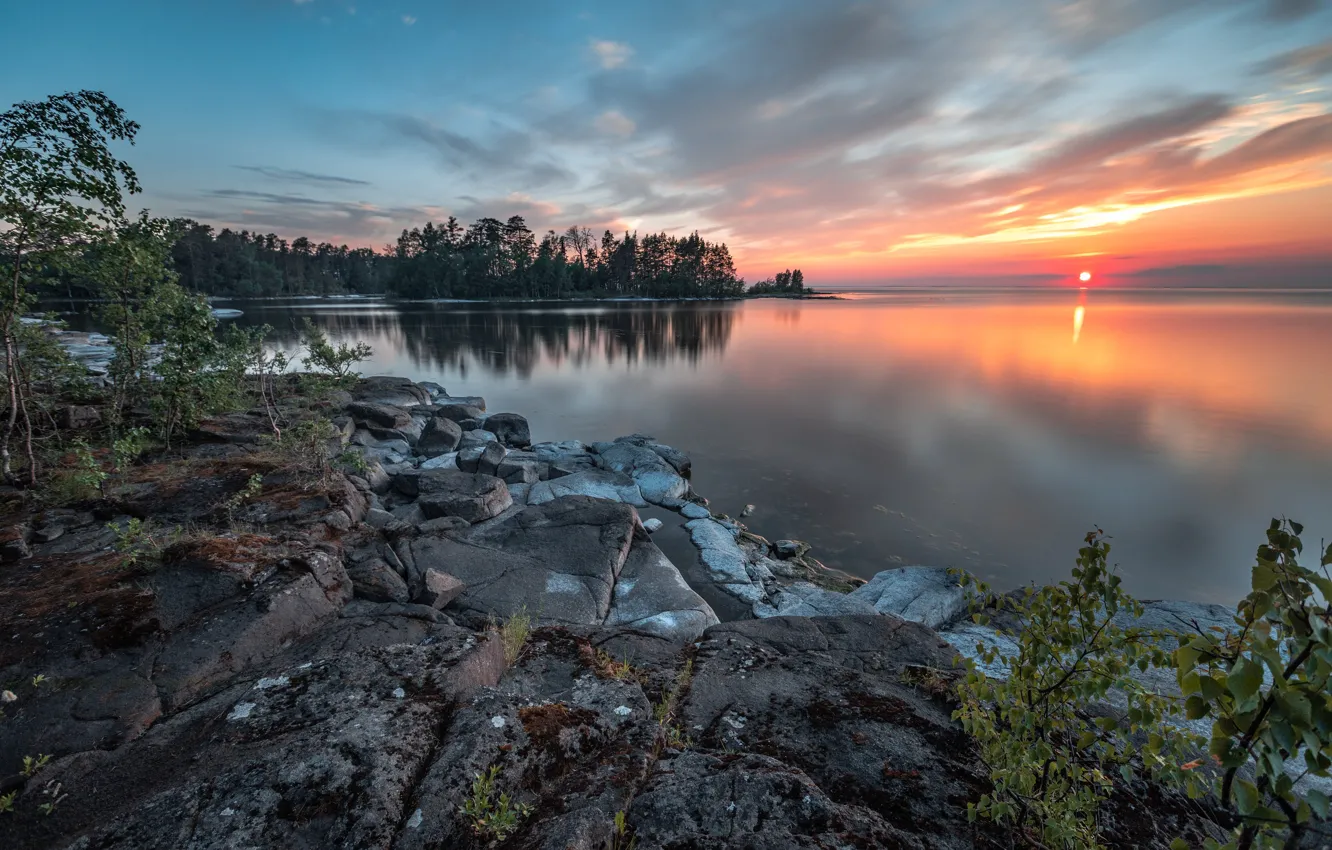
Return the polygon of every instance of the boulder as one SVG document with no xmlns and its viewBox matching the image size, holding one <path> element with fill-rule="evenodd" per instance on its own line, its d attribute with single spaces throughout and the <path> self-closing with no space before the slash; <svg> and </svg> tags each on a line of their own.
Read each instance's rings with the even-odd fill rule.
<svg viewBox="0 0 1332 850">
<path fill-rule="evenodd" d="M 626 475 L 605 470 L 593 469 L 543 481 L 533 485 L 528 495 L 528 503 L 534 505 L 545 503 L 560 497 L 576 495 L 605 499 L 645 508 L 647 504 L 636 483 Z"/>
<path fill-rule="evenodd" d="M 643 521 L 643 525 L 646 531 L 650 533 L 654 533 L 660 530 L 664 524 L 660 519 L 654 518 L 650 518 Z"/>
<path fill-rule="evenodd" d="M 690 502 L 686 502 L 680 509 L 680 513 L 688 519 L 707 519 L 711 518 L 712 514 L 706 507 Z"/>
<path fill-rule="evenodd" d="M 455 517 L 474 523 L 495 517 L 511 506 L 512 502 L 510 493 L 502 480 L 490 475 L 475 474 L 452 470 L 428 470 L 417 475 L 417 485 L 420 495 L 417 503 L 426 518 Z"/>
<path fill-rule="evenodd" d="M 600 452 L 596 463 L 602 468 L 629 475 L 639 487 L 646 501 L 653 504 L 660 504 L 667 500 L 681 498 L 689 492 L 689 485 L 666 460 L 649 448 L 625 442 L 606 445 Z"/>
<path fill-rule="evenodd" d="M 462 437 L 462 429 L 453 421 L 445 417 L 436 415 L 427 421 L 416 444 L 417 453 L 426 457 L 434 457 L 455 451 Z"/>
<path fill-rule="evenodd" d="M 400 430 L 411 427 L 412 421 L 411 415 L 405 408 L 386 404 L 366 402 L 354 402 L 346 406 L 347 412 L 359 422 L 368 425 L 372 425 L 379 428 Z"/>
<path fill-rule="evenodd" d="M 30 556 L 31 552 L 29 544 L 32 539 L 32 528 L 26 524 L 16 524 L 0 529 L 0 562 L 12 563 Z"/>
<path fill-rule="evenodd" d="M 939 628 L 963 618 L 967 610 L 966 593 L 955 578 L 943 567 L 909 566 L 879 572 L 869 582 L 853 591 L 849 597 L 867 603 L 878 613 L 895 615 L 934 628 Z"/>
<path fill-rule="evenodd" d="M 438 569 L 459 578 L 467 587 L 448 609 L 460 622 L 482 624 L 492 617 L 504 619 L 525 608 L 543 622 L 593 625 L 602 623 L 609 612 L 616 579 L 628 555 L 638 520 L 632 507 L 577 495 L 522 509 L 499 520 L 442 537 L 419 537 L 410 541 L 410 552 L 418 570 Z"/>
<path fill-rule="evenodd" d="M 477 446 L 470 446 L 459 450 L 456 454 L 454 465 L 460 470 L 473 473 L 478 472 L 481 458 L 485 451 L 486 447 L 484 444 Z"/>
<path fill-rule="evenodd" d="M 541 479 L 541 471 L 536 461 L 520 459 L 509 456 L 497 464 L 496 475 L 511 484 L 535 484 Z"/>
<path fill-rule="evenodd" d="M 779 559 L 787 560 L 800 557 L 809 552 L 811 547 L 808 544 L 801 541 L 785 539 L 775 541 L 772 548 Z"/>
<path fill-rule="evenodd" d="M 456 577 L 436 569 L 425 569 L 424 576 L 424 590 L 418 601 L 437 609 L 443 609 L 459 595 L 464 591 L 465 585 Z"/>
<path fill-rule="evenodd" d="M 754 582 L 747 568 L 749 560 L 747 553 L 739 546 L 733 533 L 718 521 L 711 519 L 696 519 L 685 523 L 695 547 L 700 550 L 700 558 L 708 577 L 718 585 L 720 589 L 750 605 L 768 601 L 763 586 Z"/>
<path fill-rule="evenodd" d="M 487 443 L 496 442 L 497 438 L 492 432 L 482 429 L 476 430 L 464 431 L 461 436 L 457 447 L 459 452 L 475 448 L 484 448 Z"/>
<path fill-rule="evenodd" d="M 531 445 L 531 436 L 528 422 L 525 417 L 515 413 L 498 413 L 487 417 L 482 426 L 485 430 L 495 434 L 500 441 L 508 445 L 519 447 L 526 447 Z"/>
<path fill-rule="evenodd" d="M 712 608 L 686 583 L 679 571 L 657 546 L 645 540 L 635 540 L 615 584 L 611 608 L 604 621 L 605 626 L 619 626 L 649 633 L 680 643 L 696 640 L 708 627 L 719 623 Z"/>
<path fill-rule="evenodd" d="M 430 469 L 458 469 L 458 452 L 450 452 L 423 460 L 418 468 L 423 470 Z"/>
<path fill-rule="evenodd" d="M 436 417 L 447 419 L 457 424 L 470 419 L 482 420 L 485 415 L 480 408 L 464 404 L 438 404 L 431 409 Z"/>
<path fill-rule="evenodd" d="M 389 376 L 375 376 L 362 379 L 351 392 L 355 401 L 403 407 L 432 404 L 432 398 L 426 389 L 408 379 Z"/>
<path fill-rule="evenodd" d="M 349 567 L 348 571 L 355 589 L 355 593 L 357 597 L 377 602 L 391 602 L 404 603 L 410 601 L 410 594 L 403 578 L 382 559 L 376 558 Z"/>
<path fill-rule="evenodd" d="M 504 447 L 498 443 L 489 443 L 483 449 L 477 461 L 477 472 L 487 475 L 496 475 L 499 467 L 503 462 L 506 454 Z"/>
</svg>

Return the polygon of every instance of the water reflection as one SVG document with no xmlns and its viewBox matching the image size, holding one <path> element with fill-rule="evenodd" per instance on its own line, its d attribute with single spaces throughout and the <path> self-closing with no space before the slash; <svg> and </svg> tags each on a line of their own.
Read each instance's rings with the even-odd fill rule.
<svg viewBox="0 0 1332 850">
<path fill-rule="evenodd" d="M 1074 310 L 1073 325 L 1073 335 L 1072 340 L 1075 345 L 1078 343 L 1081 333 L 1085 317 L 1087 296 L 1085 288 L 1080 293 L 1078 303 Z"/>
<path fill-rule="evenodd" d="M 292 308 L 309 317 L 333 337 L 367 340 L 375 349 L 405 355 L 417 370 L 456 371 L 464 378 L 475 367 L 485 374 L 530 377 L 540 364 L 578 369 L 595 362 L 604 365 L 661 365 L 676 361 L 694 364 L 709 356 L 721 356 L 731 337 L 736 314 L 735 304 L 660 303 L 596 306 L 531 305 L 515 306 L 405 303 L 352 305 L 341 308 L 311 310 L 299 304 L 245 303 L 247 323 L 274 325 L 273 339 L 281 347 L 294 347 L 299 334 Z"/>
<path fill-rule="evenodd" d="M 1091 292 L 899 292 L 844 301 L 577 305 L 241 304 L 247 322 L 270 322 L 290 342 L 300 317 L 308 314 L 338 341 L 365 339 L 377 352 L 367 371 L 437 381 L 456 394 L 485 395 L 491 409 L 526 413 L 537 439 L 600 439 L 641 430 L 692 453 L 695 486 L 727 514 L 755 503 L 750 527 L 771 539 L 793 536 L 809 540 L 827 563 L 865 575 L 902 562 L 965 567 L 1004 587 L 1065 577 L 1082 535 L 1093 523 L 1110 530 L 1128 588 L 1146 598 L 1193 598 L 1233 603 L 1244 591 L 1256 537 L 1272 515 L 1284 513 L 1309 524 L 1308 540 L 1332 534 L 1332 396 L 1325 372 L 1332 359 L 1332 299 L 1325 295 L 1120 293 L 1102 289 Z"/>
</svg>

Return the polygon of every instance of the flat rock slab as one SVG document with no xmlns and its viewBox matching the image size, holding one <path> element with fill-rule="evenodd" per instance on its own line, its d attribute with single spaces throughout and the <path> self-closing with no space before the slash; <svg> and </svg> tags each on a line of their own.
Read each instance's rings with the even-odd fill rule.
<svg viewBox="0 0 1332 850">
<path fill-rule="evenodd" d="M 528 494 L 528 504 L 541 504 L 565 496 L 586 496 L 620 502 L 638 507 L 646 507 L 648 503 L 644 500 L 643 495 L 637 484 L 626 474 L 605 470 L 592 469 L 563 476 L 534 484 Z"/>
<path fill-rule="evenodd" d="M 657 546 L 647 541 L 635 539 L 615 586 L 611 608 L 604 622 L 606 626 L 630 628 L 656 635 L 681 643 L 691 641 L 700 636 L 706 628 L 720 622 L 712 608 L 685 581 L 678 570 Z"/>
<path fill-rule="evenodd" d="M 447 610 L 462 622 L 482 624 L 490 617 L 506 619 L 524 608 L 541 622 L 592 625 L 602 624 L 611 608 L 612 590 L 628 555 L 639 521 L 633 507 L 581 496 L 570 496 L 518 510 L 512 516 L 443 537 L 423 537 L 410 541 L 410 553 L 417 571 L 437 569 L 459 578 L 467 587 Z"/>
<path fill-rule="evenodd" d="M 497 516 L 512 506 L 512 499 L 504 481 L 494 476 L 446 469 L 432 469 L 418 474 L 416 484 L 420 495 L 417 504 L 427 519 L 458 517 L 470 523 L 477 523 Z"/>
<path fill-rule="evenodd" d="M 712 519 L 696 519 L 686 523 L 691 540 L 700 553 L 700 557 L 708 577 L 723 591 L 751 605 L 766 602 L 767 598 L 762 586 L 754 582 L 749 575 L 747 554 L 739 545 L 732 531 L 720 522 Z"/>
<path fill-rule="evenodd" d="M 853 599 L 866 603 L 879 613 L 893 614 L 914 622 L 919 622 L 932 628 L 939 628 L 962 619 L 967 613 L 966 591 L 960 586 L 956 577 L 949 574 L 945 567 L 908 566 L 879 572 L 867 583 L 848 595 Z"/>
<path fill-rule="evenodd" d="M 769 604 L 757 603 L 753 609 L 755 616 L 761 618 L 780 616 L 825 617 L 873 614 L 877 613 L 872 605 L 865 600 L 856 598 L 852 595 L 828 590 L 806 582 L 796 582 L 773 593 Z"/>
</svg>

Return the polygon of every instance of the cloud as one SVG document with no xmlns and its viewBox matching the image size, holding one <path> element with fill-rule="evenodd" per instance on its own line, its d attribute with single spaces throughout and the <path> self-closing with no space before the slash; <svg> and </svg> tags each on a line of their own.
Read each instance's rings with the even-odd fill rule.
<svg viewBox="0 0 1332 850">
<path fill-rule="evenodd" d="M 636 127 L 635 122 L 616 110 L 609 110 L 599 115 L 595 122 L 595 126 L 600 132 L 610 135 L 625 137 L 632 135 Z"/>
<path fill-rule="evenodd" d="M 1260 73 L 1289 75 L 1294 77 L 1310 79 L 1325 75 L 1332 74 L 1332 39 L 1314 44 L 1277 55 L 1259 64 L 1256 69 Z"/>
<path fill-rule="evenodd" d="M 319 174 L 300 170 L 263 166 L 234 166 L 237 168 L 257 173 L 269 179 L 318 184 L 357 185 L 370 185 L 368 181 L 332 175 Z"/>
<path fill-rule="evenodd" d="M 604 69 L 614 69 L 625 65 L 635 52 L 628 44 L 606 40 L 593 40 L 590 44 L 590 49 Z"/>
<path fill-rule="evenodd" d="M 416 17 L 409 15 L 403 15 L 401 18 L 402 23 L 409 27 L 414 25 L 417 21 Z"/>
<path fill-rule="evenodd" d="M 1268 0 L 1266 14 L 1270 19 L 1283 22 L 1297 20 L 1318 11 L 1322 4 L 1322 0 Z"/>
</svg>

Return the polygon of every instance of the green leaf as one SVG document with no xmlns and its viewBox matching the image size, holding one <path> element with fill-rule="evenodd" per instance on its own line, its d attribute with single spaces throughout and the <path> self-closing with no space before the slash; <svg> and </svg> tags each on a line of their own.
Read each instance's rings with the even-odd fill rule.
<svg viewBox="0 0 1332 850">
<path fill-rule="evenodd" d="M 1243 779 L 1236 779 L 1233 788 L 1236 800 L 1237 809 L 1241 815 L 1248 815 L 1254 812 L 1259 806 L 1259 792 L 1253 783 Z"/>
<path fill-rule="evenodd" d="M 1209 709 L 1207 704 L 1200 696 L 1194 695 L 1186 699 L 1185 708 L 1186 718 L 1190 720 L 1196 720 L 1205 717 L 1208 713 Z"/>
<path fill-rule="evenodd" d="M 1304 794 L 1305 800 L 1313 811 L 1321 818 L 1325 820 L 1329 818 L 1329 797 L 1322 791 L 1315 789 L 1311 789 Z"/>
<path fill-rule="evenodd" d="M 1246 657 L 1240 656 L 1226 678 L 1226 687 L 1235 698 L 1242 701 L 1256 695 L 1263 681 L 1263 671 L 1262 666 Z"/>
<path fill-rule="evenodd" d="M 1303 534 L 1304 526 L 1300 523 L 1294 521 L 1290 521 L 1290 525 L 1296 536 Z"/>
<path fill-rule="evenodd" d="M 1181 838 L 1176 838 L 1169 844 L 1169 850 L 1191 850 L 1190 844 L 1185 840 Z"/>
</svg>

